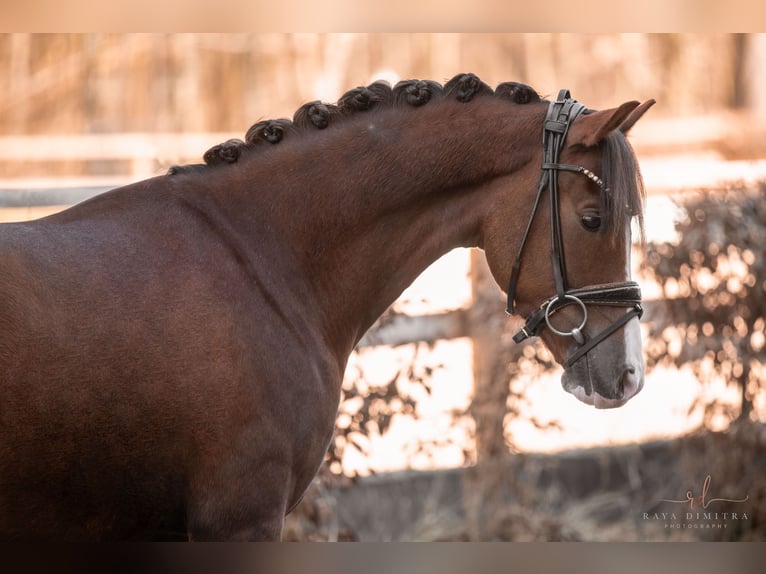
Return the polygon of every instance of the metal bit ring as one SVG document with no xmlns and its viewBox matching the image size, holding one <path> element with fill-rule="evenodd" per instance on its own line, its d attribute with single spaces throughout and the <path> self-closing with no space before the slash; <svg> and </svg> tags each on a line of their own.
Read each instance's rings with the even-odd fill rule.
<svg viewBox="0 0 766 574">
<path fill-rule="evenodd" d="M 585 341 L 582 331 L 587 322 L 588 315 L 586 306 L 583 301 L 576 296 L 565 294 L 565 295 L 552 299 L 545 308 L 545 320 L 548 327 L 553 333 L 562 336 L 572 336 L 578 344 L 583 344 Z M 569 300 L 578 304 L 582 310 L 583 314 L 583 318 L 581 324 L 577 327 L 573 328 L 570 332 L 561 331 L 554 327 L 550 320 L 550 316 L 554 310 L 553 305 L 562 299 Z"/>
</svg>

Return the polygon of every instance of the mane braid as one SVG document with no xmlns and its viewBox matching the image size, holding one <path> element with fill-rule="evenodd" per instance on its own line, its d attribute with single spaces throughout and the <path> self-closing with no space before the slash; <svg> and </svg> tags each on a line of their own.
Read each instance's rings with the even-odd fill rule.
<svg viewBox="0 0 766 574">
<path fill-rule="evenodd" d="M 495 93 L 498 97 L 509 99 L 514 103 L 521 104 L 540 102 L 541 98 L 537 92 L 528 85 L 516 82 L 503 82 L 496 88 Z"/>
<path fill-rule="evenodd" d="M 456 75 L 443 86 L 432 80 L 402 80 L 392 88 L 386 81 L 377 81 L 367 86 L 361 86 L 350 90 L 341 96 L 336 105 L 315 101 L 304 104 L 295 113 L 292 120 L 286 118 L 259 121 L 248 129 L 244 140 L 232 139 L 212 147 L 203 156 L 205 163 L 192 166 L 172 166 L 168 171 L 168 176 L 197 170 L 201 167 L 236 163 L 243 154 L 266 144 L 275 145 L 290 137 L 298 136 L 305 131 L 325 129 L 349 116 L 375 109 L 399 106 L 420 107 L 432 101 L 450 97 L 464 103 L 470 102 L 477 96 L 492 96 L 508 100 L 517 105 L 541 101 L 541 97 L 529 86 L 516 82 L 504 82 L 494 91 L 472 73 Z"/>
<path fill-rule="evenodd" d="M 476 75 L 470 73 L 466 74 L 461 74 L 455 77 L 445 85 L 445 93 L 449 96 L 453 96 L 460 102 L 466 103 L 470 101 L 477 95 L 491 95 L 494 93 L 490 87 L 479 79 Z"/>
<path fill-rule="evenodd" d="M 338 100 L 338 107 L 341 113 L 348 114 L 360 111 L 366 111 L 376 107 L 380 107 L 393 104 L 393 93 L 389 83 L 382 81 L 378 81 L 367 87 L 358 87 L 348 91 Z"/>
<path fill-rule="evenodd" d="M 393 89 L 395 106 L 405 104 L 415 107 L 419 107 L 427 103 L 433 99 L 442 97 L 444 92 L 442 86 L 436 82 L 423 80 L 405 80 L 397 83 Z"/>
<path fill-rule="evenodd" d="M 294 113 L 293 122 L 299 129 L 311 128 L 324 129 L 328 127 L 333 120 L 340 112 L 337 106 L 323 103 L 317 100 L 303 105 Z"/>
<path fill-rule="evenodd" d="M 230 139 L 223 143 L 217 145 L 210 149 L 204 154 L 203 159 L 207 165 L 214 165 L 224 163 L 235 163 L 238 159 L 246 142 L 236 139 Z"/>
<path fill-rule="evenodd" d="M 249 128 L 245 137 L 245 143 L 249 146 L 253 146 L 264 143 L 273 144 L 280 143 L 288 133 L 296 133 L 299 131 L 290 119 L 282 119 L 266 120 L 258 122 Z"/>
</svg>

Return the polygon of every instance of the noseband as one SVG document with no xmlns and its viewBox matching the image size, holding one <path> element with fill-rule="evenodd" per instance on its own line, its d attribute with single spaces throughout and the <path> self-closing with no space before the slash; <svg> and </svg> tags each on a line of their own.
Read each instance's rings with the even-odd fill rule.
<svg viewBox="0 0 766 574">
<path fill-rule="evenodd" d="M 525 324 L 513 338 L 516 343 L 537 335 L 544 325 L 557 336 L 572 337 L 578 345 L 577 350 L 565 360 L 563 366 L 568 369 L 579 359 L 634 317 L 640 318 L 643 313 L 640 288 L 636 282 L 631 281 L 590 286 L 569 290 L 567 283 L 559 206 L 558 171 L 579 172 L 598 185 L 603 193 L 606 189 L 604 182 L 596 174 L 581 166 L 558 163 L 569 127 L 579 115 L 586 110 L 585 106 L 572 99 L 568 90 L 564 89 L 559 92 L 557 99 L 549 104 L 543 131 L 543 145 L 544 155 L 536 198 L 511 273 L 506 311 L 509 315 L 515 313 L 515 296 L 519 275 L 522 254 L 544 191 L 549 190 L 551 229 L 551 254 L 556 294 L 548 298 L 526 318 Z M 588 305 L 603 305 L 629 308 L 628 312 L 589 340 L 583 332 L 588 320 Z M 580 324 L 569 331 L 562 331 L 553 326 L 551 319 L 558 310 L 575 304 L 583 314 Z"/>
</svg>

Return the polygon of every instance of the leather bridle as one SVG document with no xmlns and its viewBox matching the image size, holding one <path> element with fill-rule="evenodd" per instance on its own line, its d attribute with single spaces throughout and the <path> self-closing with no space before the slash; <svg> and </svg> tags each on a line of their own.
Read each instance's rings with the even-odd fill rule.
<svg viewBox="0 0 766 574">
<path fill-rule="evenodd" d="M 544 300 L 540 306 L 527 317 L 524 326 L 512 339 L 517 343 L 536 335 L 546 325 L 552 333 L 561 336 L 571 336 L 578 345 L 577 350 L 564 361 L 563 366 L 567 369 L 597 345 L 619 329 L 634 317 L 640 318 L 643 313 L 640 288 L 636 282 L 632 281 L 595 285 L 573 289 L 568 289 L 561 225 L 558 179 L 558 171 L 569 171 L 583 174 L 605 191 L 606 185 L 597 175 L 582 166 L 559 163 L 559 156 L 564 144 L 569 127 L 587 108 L 570 97 L 569 90 L 563 89 L 559 92 L 557 99 L 549 104 L 543 128 L 543 160 L 536 198 L 510 275 L 506 313 L 515 314 L 515 296 L 519 276 L 522 254 L 544 191 L 549 190 L 551 229 L 551 254 L 556 294 Z M 583 332 L 588 319 L 588 305 L 599 305 L 627 307 L 629 311 L 592 338 L 587 338 Z M 581 309 L 583 318 L 579 325 L 567 332 L 557 329 L 550 320 L 556 312 L 569 305 L 576 305 Z"/>
</svg>

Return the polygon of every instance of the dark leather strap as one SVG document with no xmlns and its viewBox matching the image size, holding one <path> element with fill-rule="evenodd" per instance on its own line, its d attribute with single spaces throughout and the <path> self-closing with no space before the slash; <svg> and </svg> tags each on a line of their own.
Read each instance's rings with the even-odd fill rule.
<svg viewBox="0 0 766 574">
<path fill-rule="evenodd" d="M 640 287 L 636 282 L 630 281 L 621 283 L 590 286 L 571 290 L 567 294 L 576 297 L 586 304 L 597 305 L 630 307 L 636 309 L 638 318 L 642 316 L 643 311 Z M 517 344 L 530 337 L 538 335 L 541 329 L 545 324 L 545 317 L 546 309 L 552 300 L 556 301 L 553 306 L 553 313 L 571 304 L 571 300 L 560 298 L 556 295 L 545 300 L 539 308 L 529 315 L 523 328 L 512 338 Z"/>
<path fill-rule="evenodd" d="M 541 328 L 545 323 L 545 308 L 539 308 L 528 316 L 523 327 L 513 336 L 513 341 L 518 344 L 530 337 L 537 336 Z"/>
<path fill-rule="evenodd" d="M 561 234 L 558 192 L 558 184 L 555 170 L 562 169 L 573 171 L 582 171 L 581 167 L 558 164 L 558 158 L 562 148 L 570 125 L 585 109 L 583 105 L 571 99 L 569 90 L 561 89 L 556 101 L 550 103 L 544 120 L 543 139 L 543 160 L 541 177 L 538 184 L 537 192 L 530 216 L 512 267 L 507 292 L 507 301 L 506 312 L 510 315 L 515 314 L 515 298 L 524 248 L 529 236 L 544 190 L 549 189 L 552 229 L 552 241 L 551 254 L 557 295 L 562 296 L 566 289 L 566 280 L 562 233 Z"/>
<path fill-rule="evenodd" d="M 598 285 L 575 289 L 568 292 L 568 294 L 580 298 L 583 302 L 599 305 L 628 306 L 641 303 L 642 299 L 640 286 L 635 281 L 627 281 L 627 282 Z"/>
<path fill-rule="evenodd" d="M 635 307 L 630 309 L 627 313 L 612 323 L 604 330 L 581 346 L 563 362 L 563 367 L 566 369 L 570 367 L 583 356 L 587 354 L 589 351 L 622 327 L 634 317 L 641 318 L 643 310 L 640 304 Z"/>
<path fill-rule="evenodd" d="M 517 255 L 513 263 L 507 293 L 507 302 L 506 313 L 512 316 L 515 312 L 515 297 L 520 271 L 521 260 L 526 242 L 530 233 L 541 198 L 546 187 L 548 173 L 544 171 L 539 183 L 535 201 L 533 205 L 531 214 L 524 232 Z"/>
</svg>

